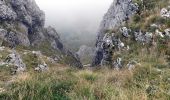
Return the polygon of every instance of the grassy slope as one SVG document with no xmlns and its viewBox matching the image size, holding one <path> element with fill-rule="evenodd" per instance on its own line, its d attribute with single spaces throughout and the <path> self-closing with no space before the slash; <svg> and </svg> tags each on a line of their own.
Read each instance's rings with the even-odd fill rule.
<svg viewBox="0 0 170 100">
<path fill-rule="evenodd" d="M 9 71 L 2 68 L 0 70 L 1 71 L 0 76 L 5 78 L 1 78 L 0 91 L 0 99 L 5 100 L 142 100 L 153 99 L 166 100 L 170 100 L 170 76 L 169 61 L 162 56 L 157 57 L 156 52 L 150 53 L 146 53 L 148 49 L 143 49 L 140 54 L 133 53 L 135 54 L 124 53 L 124 57 L 128 59 L 134 58 L 141 62 L 141 66 L 136 66 L 135 70 L 128 71 L 126 67 L 120 71 L 112 70 L 108 69 L 107 67 L 103 69 L 90 69 L 78 70 L 74 69 L 62 64 L 57 64 L 50 66 L 50 70 L 44 73 L 38 73 L 31 70 L 19 75 L 14 76 L 10 76 Z M 4 92 L 1 92 L 1 88 L 5 90 Z"/>
</svg>

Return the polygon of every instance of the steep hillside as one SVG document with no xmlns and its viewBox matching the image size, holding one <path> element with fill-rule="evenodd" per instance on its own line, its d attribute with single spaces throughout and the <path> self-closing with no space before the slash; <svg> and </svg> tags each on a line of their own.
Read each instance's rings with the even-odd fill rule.
<svg viewBox="0 0 170 100">
<path fill-rule="evenodd" d="M 81 63 L 77 57 L 64 47 L 62 43 L 58 34 L 54 28 L 50 27 L 45 28 L 44 26 L 45 20 L 45 16 L 44 12 L 39 9 L 34 0 L 1 0 L 0 3 L 0 33 L 1 45 L 9 47 L 14 48 L 19 45 L 20 45 L 31 48 L 34 50 L 38 50 L 42 51 L 42 53 L 46 54 L 49 56 L 57 56 L 57 53 L 63 55 L 63 59 L 67 59 L 66 63 L 72 65 L 70 66 L 82 67 Z"/>
<path fill-rule="evenodd" d="M 102 22 L 101 23 L 98 34 L 98 37 L 96 41 L 96 53 L 94 57 L 93 64 L 92 63 L 93 66 L 100 65 L 107 63 L 112 65 L 116 59 L 121 61 L 123 59 L 117 59 L 118 58 L 122 58 L 118 56 L 121 56 L 125 52 L 133 53 L 138 51 L 139 55 L 142 52 L 137 50 L 147 49 L 146 53 L 147 52 L 156 52 L 159 54 L 162 52 L 168 52 L 169 42 L 169 16 L 168 3 L 165 3 L 165 1 L 161 1 L 157 0 L 158 1 L 151 0 L 147 1 L 133 0 L 135 1 L 127 0 L 115 0 L 108 11 L 105 15 Z M 161 50 L 159 49 L 162 48 Z"/>
<path fill-rule="evenodd" d="M 103 57 L 101 45 L 102 45 L 103 38 L 107 30 L 110 30 L 114 28 L 118 27 L 123 24 L 125 20 L 126 20 L 134 14 L 138 9 L 138 5 L 134 4 L 131 0 L 114 0 L 111 6 L 108 11 L 104 16 L 98 31 L 98 34 L 96 42 L 96 48 L 97 48 L 93 63 L 92 65 L 99 65 Z"/>
</svg>

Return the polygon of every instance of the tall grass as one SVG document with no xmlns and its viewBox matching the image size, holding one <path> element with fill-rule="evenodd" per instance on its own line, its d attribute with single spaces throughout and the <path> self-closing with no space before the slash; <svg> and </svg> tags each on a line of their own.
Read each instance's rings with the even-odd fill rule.
<svg viewBox="0 0 170 100">
<path fill-rule="evenodd" d="M 0 94 L 0 99 L 5 100 L 149 100 L 147 99 L 154 100 L 166 100 L 170 99 L 170 95 L 169 93 L 170 89 L 169 80 L 170 74 L 170 70 L 168 66 L 165 58 L 161 57 L 157 58 L 152 54 L 148 55 L 147 53 L 142 55 L 137 55 L 141 62 L 141 66 L 136 66 L 135 70 L 129 71 L 125 66 L 123 70 L 117 71 L 113 69 L 105 68 L 92 70 L 86 69 L 82 70 L 78 70 L 67 67 L 61 66 L 57 66 L 50 68 L 49 72 L 41 73 L 36 73 L 31 71 L 24 74 L 17 75 L 14 81 L 9 84 L 10 85 L 4 87 L 6 91 Z"/>
</svg>

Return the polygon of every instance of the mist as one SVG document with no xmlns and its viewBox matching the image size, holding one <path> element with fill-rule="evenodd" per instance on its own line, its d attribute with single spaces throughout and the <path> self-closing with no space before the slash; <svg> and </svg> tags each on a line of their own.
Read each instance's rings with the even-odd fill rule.
<svg viewBox="0 0 170 100">
<path fill-rule="evenodd" d="M 93 42 L 95 41 L 96 33 L 103 16 L 107 11 L 111 4 L 113 0 L 36 0 L 37 4 L 39 5 L 40 9 L 44 11 L 46 15 L 46 26 L 53 26 L 61 36 L 61 37 L 65 44 L 70 46 L 70 45 L 74 46 L 71 44 L 77 44 L 78 47 L 84 44 L 90 44 L 87 42 Z"/>
</svg>

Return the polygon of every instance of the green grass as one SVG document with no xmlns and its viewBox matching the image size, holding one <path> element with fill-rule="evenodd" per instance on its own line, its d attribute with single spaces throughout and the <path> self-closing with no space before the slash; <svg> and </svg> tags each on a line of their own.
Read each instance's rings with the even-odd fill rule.
<svg viewBox="0 0 170 100">
<path fill-rule="evenodd" d="M 146 54 L 140 55 L 133 54 L 136 59 L 139 59 L 141 66 L 136 66 L 135 70 L 129 71 L 125 68 L 120 71 L 116 71 L 112 69 L 107 68 L 103 69 L 90 70 L 86 69 L 82 70 L 79 70 L 64 66 L 60 65 L 51 67 L 49 71 L 42 73 L 38 73 L 31 71 L 25 72 L 27 73 L 17 75 L 15 80 L 7 86 L 1 85 L 6 91 L 0 94 L 0 98 L 6 100 L 64 100 L 141 100 L 141 98 L 144 100 L 151 100 L 155 99 L 168 100 L 170 96 L 168 93 L 170 89 L 169 81 L 170 75 L 170 70 L 167 64 L 166 59 L 161 56 L 157 58 L 152 54 Z M 160 71 L 156 69 L 162 70 Z"/>
</svg>

